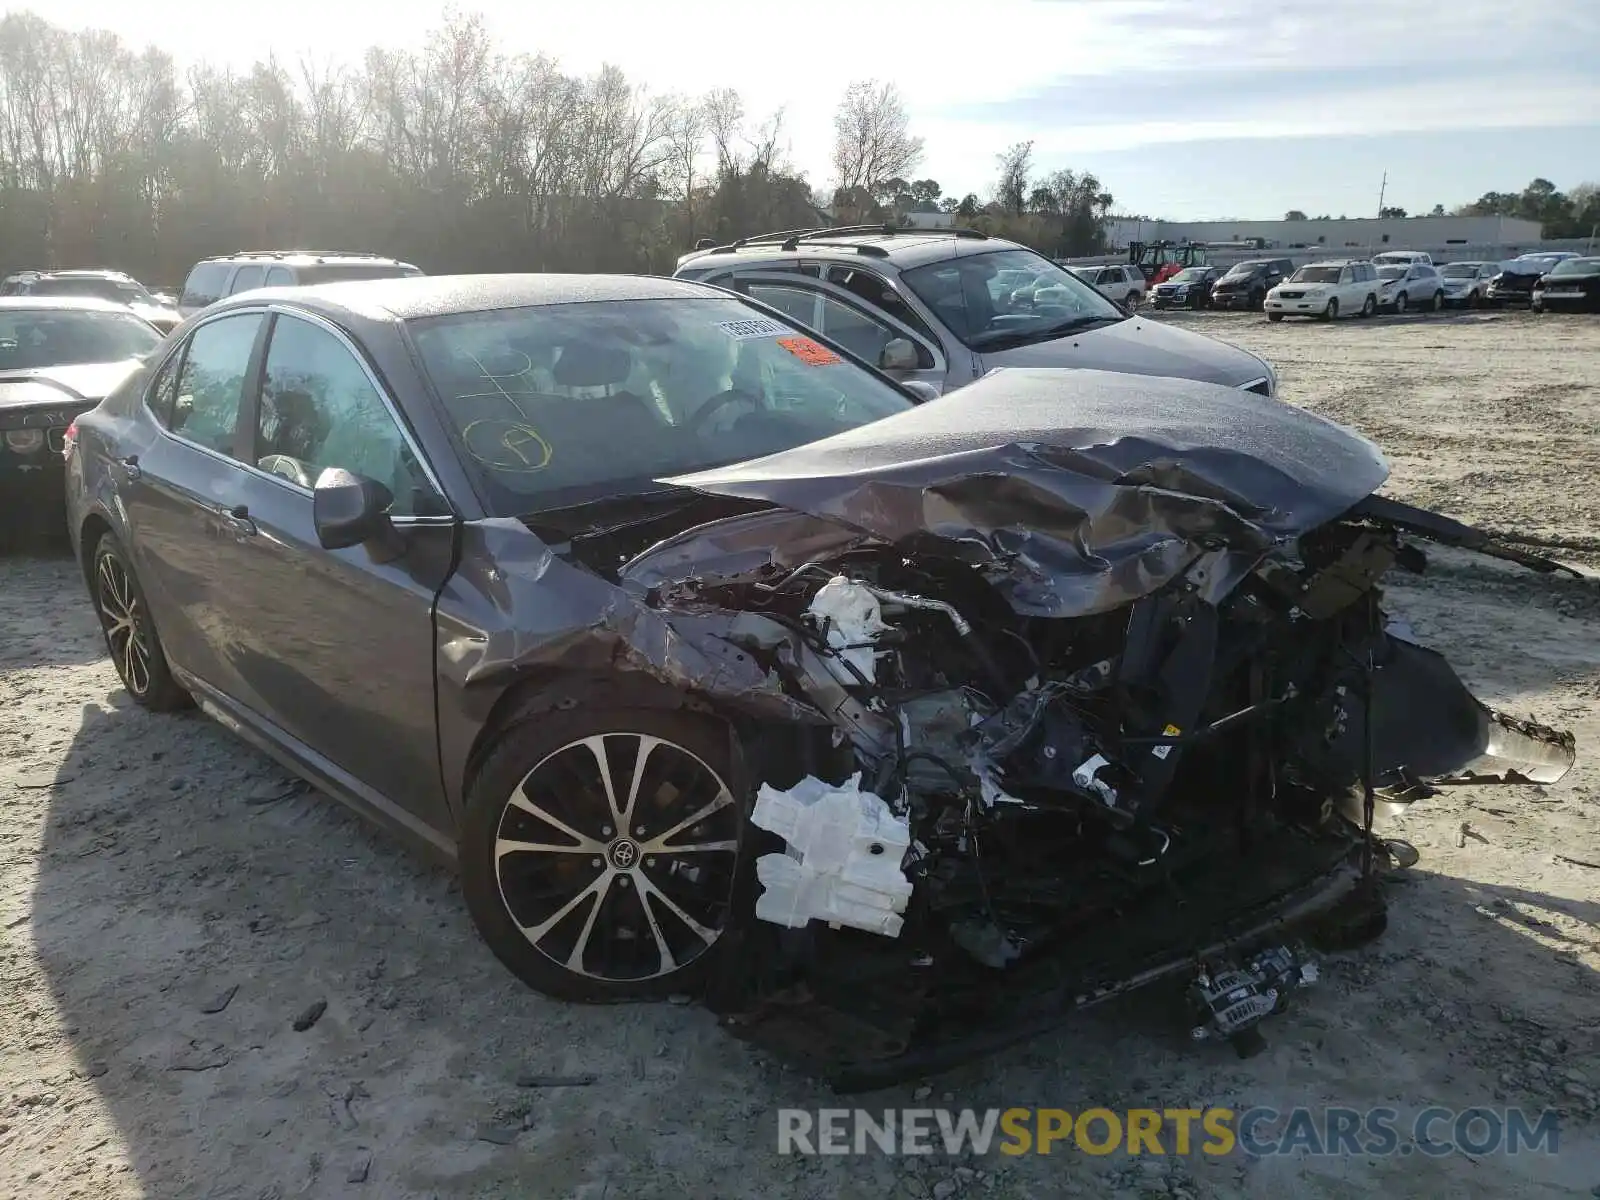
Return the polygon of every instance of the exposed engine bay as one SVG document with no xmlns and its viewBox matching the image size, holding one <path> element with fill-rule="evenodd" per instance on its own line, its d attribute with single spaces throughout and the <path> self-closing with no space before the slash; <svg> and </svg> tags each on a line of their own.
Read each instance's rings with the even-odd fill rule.
<svg viewBox="0 0 1600 1200">
<path fill-rule="evenodd" d="M 1372 823 L 1452 782 L 1555 782 L 1575 759 L 1572 735 L 1491 711 L 1383 609 L 1380 581 L 1389 570 L 1423 571 L 1422 540 L 1466 548 L 1548 572 L 1560 565 L 1494 544 L 1479 531 L 1372 494 L 1388 469 L 1368 442 L 1288 406 L 1209 388 L 1198 424 L 1191 385 L 1110 378 L 1063 399 L 1058 375 L 1019 372 L 1013 381 L 984 380 L 950 401 L 763 461 L 677 480 L 707 503 L 750 505 L 611 559 L 606 574 L 677 630 L 712 628 L 791 700 L 799 721 L 741 720 L 757 796 L 710 1003 L 734 1029 L 855 1089 L 889 1083 L 1046 1029 L 1076 1010 L 1161 978 L 1185 977 L 1197 1037 L 1242 1039 L 1316 973 L 1285 937 L 1348 943 L 1381 931 L 1384 911 L 1376 885 L 1390 854 Z M 703 677 L 694 686 L 712 698 L 730 685 Z M 1063 412 L 1100 426 L 1063 430 Z"/>
</svg>

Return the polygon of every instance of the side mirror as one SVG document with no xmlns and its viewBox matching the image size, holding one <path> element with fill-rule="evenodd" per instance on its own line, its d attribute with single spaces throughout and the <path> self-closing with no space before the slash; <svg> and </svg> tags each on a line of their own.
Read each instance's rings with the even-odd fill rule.
<svg viewBox="0 0 1600 1200">
<path fill-rule="evenodd" d="M 404 541 L 390 519 L 388 511 L 393 502 L 392 492 L 381 483 L 335 466 L 324 470 L 316 481 L 313 491 L 313 520 L 320 545 L 326 549 L 335 550 L 366 544 L 378 562 L 390 561 L 404 552 Z"/>
<path fill-rule="evenodd" d="M 939 388 L 931 383 L 921 380 L 905 381 L 901 386 L 914 395 L 921 401 L 937 399 L 941 394 Z"/>
<path fill-rule="evenodd" d="M 878 364 L 879 368 L 886 371 L 915 370 L 919 365 L 919 359 L 915 345 L 909 339 L 895 338 L 887 342 L 880 352 Z"/>
</svg>

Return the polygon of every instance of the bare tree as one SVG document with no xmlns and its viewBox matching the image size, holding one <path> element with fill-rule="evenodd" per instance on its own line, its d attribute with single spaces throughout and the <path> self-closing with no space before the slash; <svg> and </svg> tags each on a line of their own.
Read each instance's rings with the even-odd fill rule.
<svg viewBox="0 0 1600 1200">
<path fill-rule="evenodd" d="M 1013 144 L 998 156 L 999 173 L 996 188 L 996 201 L 1007 211 L 1019 217 L 1024 211 L 1029 194 L 1029 186 L 1032 167 L 1032 140 Z"/>
<path fill-rule="evenodd" d="M 898 89 L 893 84 L 868 80 L 852 83 L 841 100 L 834 116 L 835 140 L 833 159 L 836 188 L 847 193 L 859 189 L 874 194 L 888 178 L 907 178 L 923 157 L 924 139 L 910 135 L 908 114 Z"/>
</svg>

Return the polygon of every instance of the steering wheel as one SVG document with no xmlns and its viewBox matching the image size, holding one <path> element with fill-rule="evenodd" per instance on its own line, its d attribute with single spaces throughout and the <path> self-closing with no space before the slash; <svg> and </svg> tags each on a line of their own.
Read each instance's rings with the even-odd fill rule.
<svg viewBox="0 0 1600 1200">
<path fill-rule="evenodd" d="M 759 398 L 739 388 L 730 388 L 715 395 L 703 404 L 690 421 L 687 428 L 690 433 L 698 433 L 703 425 L 711 415 L 733 402 L 745 402 L 758 411 L 762 405 Z"/>
<path fill-rule="evenodd" d="M 258 463 L 258 467 L 265 472 L 281 477 L 309 490 L 314 489 L 314 483 L 305 464 L 294 457 L 277 453 L 263 456 Z"/>
</svg>

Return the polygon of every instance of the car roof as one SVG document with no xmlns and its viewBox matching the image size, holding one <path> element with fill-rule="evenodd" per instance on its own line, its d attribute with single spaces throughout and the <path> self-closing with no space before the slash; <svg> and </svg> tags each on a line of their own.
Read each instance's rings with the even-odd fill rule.
<svg viewBox="0 0 1600 1200">
<path fill-rule="evenodd" d="M 64 269 L 39 272 L 40 278 L 62 278 L 75 279 L 80 278 L 107 279 L 127 281 L 132 281 L 133 277 L 124 272 L 108 269 Z"/>
<path fill-rule="evenodd" d="M 96 297 L 56 296 L 24 296 L 0 296 L 0 312 L 22 310 L 49 310 L 111 312 L 126 315 L 130 312 L 128 307 L 110 300 Z"/>
<path fill-rule="evenodd" d="M 968 230 L 936 230 L 844 227 L 835 233 L 825 229 L 801 231 L 794 241 L 782 241 L 779 235 L 763 235 L 761 240 L 750 239 L 688 255 L 679 263 L 679 270 L 692 264 L 703 266 L 737 262 L 740 258 L 765 259 L 808 258 L 887 261 L 902 271 L 934 262 L 1001 250 L 1029 249 L 1022 244 Z"/>
<path fill-rule="evenodd" d="M 246 251 L 208 257 L 201 263 L 256 263 L 297 266 L 310 265 L 352 265 L 363 264 L 413 267 L 413 264 L 395 258 L 363 252 L 337 251 L 321 251 L 313 249 Z"/>
<path fill-rule="evenodd" d="M 692 298 L 728 298 L 723 290 L 688 281 L 649 276 L 554 274 L 485 274 L 404 277 L 334 282 L 303 287 L 258 289 L 237 294 L 206 310 L 210 312 L 272 300 L 291 301 L 311 311 L 331 316 L 347 311 L 376 321 L 411 320 L 506 308 L 611 301 Z"/>
</svg>

